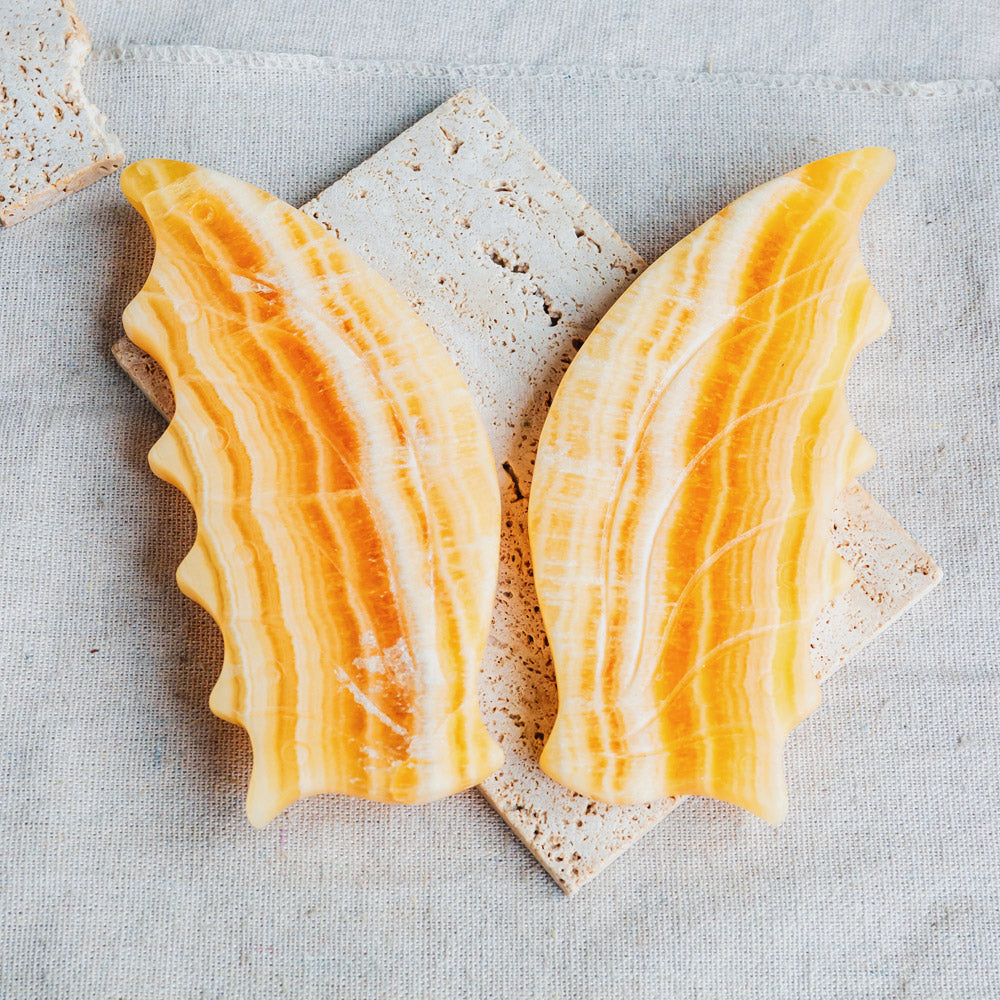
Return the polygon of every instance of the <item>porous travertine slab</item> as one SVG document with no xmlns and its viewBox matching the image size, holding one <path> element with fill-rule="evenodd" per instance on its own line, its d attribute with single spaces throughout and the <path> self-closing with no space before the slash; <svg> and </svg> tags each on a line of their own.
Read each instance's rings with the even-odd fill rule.
<svg viewBox="0 0 1000 1000">
<path fill-rule="evenodd" d="M 112 352 L 117 362 L 143 392 L 149 401 L 166 420 L 172 420 L 175 408 L 175 403 L 169 380 L 163 370 L 152 357 L 132 343 L 127 337 L 122 337 L 112 347 Z"/>
<path fill-rule="evenodd" d="M 411 301 L 453 354 L 484 414 L 503 485 L 504 524 L 497 606 L 480 689 L 484 717 L 506 753 L 506 766 L 479 788 L 565 892 L 575 891 L 678 804 L 676 799 L 633 808 L 593 802 L 556 784 L 538 768 L 538 755 L 555 717 L 557 688 L 533 588 L 526 519 L 534 452 L 549 403 L 564 370 L 590 330 L 645 264 L 561 176 L 552 171 L 510 123 L 479 93 L 469 89 L 451 99 L 304 207 L 366 258 Z M 939 579 L 939 572 L 928 556 L 861 487 L 853 484 L 839 502 L 833 530 L 834 542 L 858 573 L 858 582 L 825 610 L 815 633 L 814 664 L 822 679 Z M 160 410 L 169 416 L 173 404 L 152 362 L 130 345 L 117 345 L 115 354 Z"/>
<path fill-rule="evenodd" d="M 0 223 L 7 226 L 19 222 L 120 167 L 125 157 L 117 138 L 105 128 L 106 119 L 83 94 L 79 73 L 90 51 L 90 40 L 74 9 L 72 0 L 0 0 Z"/>
</svg>

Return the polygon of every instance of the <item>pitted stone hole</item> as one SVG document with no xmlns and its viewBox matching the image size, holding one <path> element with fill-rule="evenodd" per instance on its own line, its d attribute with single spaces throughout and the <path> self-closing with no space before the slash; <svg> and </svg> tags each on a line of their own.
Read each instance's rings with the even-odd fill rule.
<svg viewBox="0 0 1000 1000">
<path fill-rule="evenodd" d="M 514 273 L 523 274 L 528 273 L 530 266 L 527 262 L 519 261 L 504 256 L 497 248 L 489 246 L 485 244 L 480 244 L 482 249 L 486 252 L 492 262 L 505 269 Z"/>
<path fill-rule="evenodd" d="M 556 326 L 562 318 L 562 311 L 554 307 L 553 300 L 540 286 L 535 285 L 536 293 L 542 298 L 542 307 L 544 312 L 549 318 L 549 322 L 550 326 Z"/>
<path fill-rule="evenodd" d="M 520 485 L 519 479 L 517 475 L 509 461 L 504 461 L 502 465 L 503 471 L 507 474 L 511 481 L 515 493 L 514 500 L 515 502 L 523 500 L 525 497 Z"/>
<path fill-rule="evenodd" d="M 454 156 L 464 144 L 463 140 L 458 139 L 442 126 L 439 126 L 443 139 L 444 150 L 449 157 Z"/>
<path fill-rule="evenodd" d="M 578 224 L 576 224 L 574 229 L 575 235 L 577 239 L 584 239 L 594 247 L 598 253 L 602 252 L 601 245 L 588 234 L 585 229 Z"/>
<path fill-rule="evenodd" d="M 639 272 L 639 268 L 634 265 L 627 265 L 620 261 L 614 261 L 611 266 L 614 268 L 621 270 L 628 276 L 636 276 Z"/>
</svg>

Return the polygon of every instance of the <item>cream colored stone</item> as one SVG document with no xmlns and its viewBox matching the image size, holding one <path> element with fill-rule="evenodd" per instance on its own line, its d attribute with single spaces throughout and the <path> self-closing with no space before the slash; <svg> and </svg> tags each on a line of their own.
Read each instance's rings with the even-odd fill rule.
<svg viewBox="0 0 1000 1000">
<path fill-rule="evenodd" d="M 106 117 L 99 112 L 81 90 L 80 72 L 90 51 L 90 40 L 74 9 L 72 0 L 0 0 L 0 223 L 8 226 L 23 220 L 122 166 L 124 155 L 118 139 L 105 128 Z"/>
</svg>

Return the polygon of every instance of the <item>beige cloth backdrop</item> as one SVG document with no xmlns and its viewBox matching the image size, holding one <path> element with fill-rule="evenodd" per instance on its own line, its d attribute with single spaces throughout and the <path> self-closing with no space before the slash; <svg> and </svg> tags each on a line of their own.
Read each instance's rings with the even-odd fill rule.
<svg viewBox="0 0 1000 1000">
<path fill-rule="evenodd" d="M 476 792 L 423 808 L 395 808 L 330 797 L 299 803 L 261 833 L 242 816 L 248 759 L 244 733 L 208 714 L 207 695 L 219 666 L 220 644 L 211 621 L 176 590 L 172 572 L 194 537 L 192 517 L 181 496 L 150 475 L 144 457 L 163 424 L 110 358 L 122 308 L 140 286 L 152 255 L 145 228 L 109 179 L 0 236 L 0 671 L 0 998 L 468 998 L 931 997 L 979 999 L 997 994 L 1000 660 L 1000 426 L 1000 87 L 1000 21 L 985 5 L 935 4 L 935 24 L 920 20 L 924 4 L 748 4 L 741 24 L 723 2 L 607 5 L 562 0 L 541 11 L 497 0 L 465 13 L 441 2 L 144 4 L 80 0 L 97 49 L 85 80 L 133 157 L 171 155 L 230 171 L 301 204 L 452 93 L 472 82 L 489 95 L 645 257 L 651 258 L 749 186 L 828 152 L 878 142 L 897 151 L 899 170 L 867 215 L 861 241 L 873 280 L 894 310 L 893 329 L 858 360 L 849 385 L 853 414 L 880 456 L 864 484 L 944 566 L 946 581 L 827 686 L 823 708 L 794 734 L 787 753 L 792 815 L 777 831 L 725 804 L 691 802 L 576 897 L 568 901 Z"/>
</svg>

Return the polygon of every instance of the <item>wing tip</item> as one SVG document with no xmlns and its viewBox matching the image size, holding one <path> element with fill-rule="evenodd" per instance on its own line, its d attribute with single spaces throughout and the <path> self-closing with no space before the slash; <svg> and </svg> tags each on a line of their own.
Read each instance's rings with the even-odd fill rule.
<svg viewBox="0 0 1000 1000">
<path fill-rule="evenodd" d="M 814 188 L 825 196 L 837 189 L 846 178 L 850 178 L 841 194 L 845 196 L 842 205 L 848 214 L 859 220 L 866 206 L 895 170 L 896 158 L 894 152 L 886 147 L 870 146 L 832 154 L 806 163 L 783 176 L 785 180 L 796 180 Z M 778 177 L 773 184 L 782 179 Z"/>
<path fill-rule="evenodd" d="M 142 203 L 147 196 L 154 191 L 186 176 L 207 169 L 185 161 L 162 158 L 147 158 L 130 163 L 121 173 L 119 183 L 124 196 L 140 211 Z"/>
<path fill-rule="evenodd" d="M 897 161 L 895 153 L 887 147 L 879 146 L 867 146 L 848 150 L 823 157 L 805 164 L 798 169 L 806 170 L 818 164 L 825 164 L 846 169 L 854 168 L 862 169 L 868 174 L 875 178 L 887 179 L 894 171 Z"/>
<path fill-rule="evenodd" d="M 298 790 L 281 787 L 277 787 L 266 792 L 254 788 L 254 776 L 252 772 L 250 787 L 246 801 L 246 811 L 247 819 L 253 827 L 259 830 L 265 828 L 287 808 L 300 798 Z"/>
<path fill-rule="evenodd" d="M 895 153 L 887 147 L 877 146 L 871 146 L 861 147 L 844 155 L 863 159 L 873 172 L 884 172 L 886 176 L 890 175 L 895 168 L 897 160 Z"/>
</svg>

